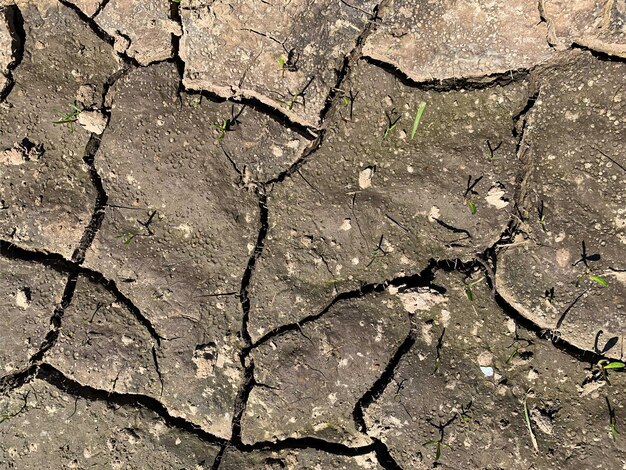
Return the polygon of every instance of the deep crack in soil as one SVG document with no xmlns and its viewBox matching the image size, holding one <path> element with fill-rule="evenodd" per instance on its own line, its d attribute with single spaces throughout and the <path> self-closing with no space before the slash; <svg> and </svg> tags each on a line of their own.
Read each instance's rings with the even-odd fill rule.
<svg viewBox="0 0 626 470">
<path fill-rule="evenodd" d="M 595 50 L 576 41 L 565 52 L 557 52 L 551 43 L 552 58 L 529 67 L 520 67 L 469 78 L 458 77 L 417 81 L 391 61 L 377 59 L 363 54 L 363 46 L 378 28 L 386 28 L 392 1 L 385 0 L 373 7 L 351 50 L 345 53 L 321 108 L 319 125 L 312 125 L 257 96 L 222 96 L 212 91 L 192 89 L 183 85 L 187 65 L 181 57 L 181 36 L 171 33 L 173 58 L 152 63 L 147 68 L 163 62 L 175 63 L 180 77 L 178 88 L 179 106 L 183 107 L 183 95 L 206 97 L 214 102 L 241 103 L 269 117 L 309 141 L 299 158 L 266 182 L 244 182 L 244 171 L 222 147 L 223 152 L 239 175 L 242 190 L 254 192 L 258 202 L 258 232 L 242 276 L 238 296 L 240 311 L 238 369 L 241 378 L 232 408 L 229 438 L 209 432 L 187 415 L 165 405 L 162 397 L 166 381 L 159 355 L 163 341 L 176 341 L 156 329 L 149 315 L 141 311 L 132 298 L 122 292 L 114 279 L 108 278 L 95 267 L 82 266 L 101 228 L 109 206 L 106 182 L 111 175 L 100 174 L 95 165 L 101 143 L 107 137 L 108 123 L 102 135 L 90 134 L 81 156 L 96 194 L 93 211 L 69 260 L 59 253 L 26 248 L 8 240 L 0 240 L 0 255 L 5 259 L 29 263 L 62 274 L 66 279 L 59 303 L 53 308 L 47 332 L 26 366 L 0 376 L 0 396 L 6 396 L 38 379 L 70 396 L 115 407 L 151 410 L 167 425 L 218 449 L 211 467 L 216 470 L 223 465 L 231 449 L 246 454 L 306 450 L 315 450 L 334 456 L 360 457 L 373 454 L 379 466 L 387 470 L 405 468 L 393 441 L 368 423 L 370 409 L 383 404 L 385 395 L 401 368 L 418 349 L 424 333 L 422 322 L 414 312 L 408 312 L 409 332 L 382 365 L 381 372 L 354 404 L 351 415 L 356 430 L 369 439 L 370 444 L 353 446 L 330 437 L 303 434 L 248 443 L 242 436 L 242 421 L 255 386 L 273 391 L 275 387 L 256 380 L 253 353 L 263 347 L 276 347 L 274 343 L 300 334 L 313 343 L 304 333 L 303 327 L 319 325 L 338 308 L 358 299 L 392 291 L 399 294 L 427 291 L 435 297 L 451 294 L 438 281 L 438 274 L 456 274 L 462 278 L 472 303 L 471 285 L 487 285 L 498 311 L 538 339 L 541 345 L 553 347 L 580 363 L 589 364 L 590 370 L 602 364 L 620 363 L 624 355 L 610 349 L 600 351 L 597 346 L 602 330 L 596 334 L 595 350 L 582 348 L 559 331 L 571 309 L 589 290 L 585 290 L 561 313 L 554 328 L 544 328 L 507 299 L 495 281 L 502 253 L 536 237 L 532 230 L 537 165 L 547 159 L 532 147 L 538 145 L 529 134 L 537 132 L 535 127 L 538 102 L 553 98 L 544 88 L 544 82 L 582 54 L 589 54 L 598 62 L 619 66 L 626 59 L 616 54 Z M 254 341 L 250 328 L 252 280 L 262 259 L 272 242 L 273 217 L 268 206 L 276 186 L 298 176 L 321 196 L 326 196 L 300 172 L 327 142 L 328 133 L 333 132 L 342 107 L 349 106 L 351 121 L 354 101 L 344 88 L 359 61 L 381 69 L 394 77 L 399 85 L 413 92 L 464 93 L 505 88 L 512 85 L 527 86 L 526 100 L 522 108 L 512 116 L 512 135 L 520 167 L 515 176 L 513 202 L 508 221 L 497 241 L 472 257 L 431 258 L 426 267 L 403 269 L 388 279 L 360 283 L 358 288 L 336 292 L 325 307 L 298 320 L 285 322 L 263 333 Z M 160 399 L 147 394 L 103 390 L 74 379 L 67 373 L 46 362 L 46 354 L 55 346 L 63 328 L 64 313 L 72 303 L 80 276 L 102 287 L 137 320 L 153 341 L 149 352 L 160 384 Z M 22 13 L 16 5 L 2 9 L 10 31 L 12 60 L 7 67 L 7 84 L 0 94 L 0 103 L 10 96 L 15 85 L 14 72 L 23 60 L 27 40 Z M 124 52 L 117 51 L 124 66 L 108 77 L 103 87 L 99 109 L 110 119 L 109 92 L 116 82 L 143 65 Z M 110 3 L 106 0 L 98 2 L 94 14 L 88 16 L 76 2 L 59 0 L 60 4 L 74 11 L 103 42 L 114 45 L 115 40 L 95 20 Z M 472 236 L 473 232 L 433 216 L 434 222 L 448 232 Z M 182 28 L 181 4 L 170 1 L 168 17 Z M 532 423 L 527 416 L 527 424 L 534 441 L 533 426 L 542 430 L 550 428 L 535 413 Z M 545 4 L 540 1 L 538 7 L 539 22 L 550 26 Z M 325 255 L 313 250 L 333 278 L 335 274 Z M 619 113 L 619 92 L 619 88 L 613 97 L 612 112 Z M 611 163 L 624 170 L 618 156 L 613 158 L 599 150 Z M 437 348 L 437 364 L 446 329 L 444 325 Z M 215 361 L 222 353 L 209 353 L 200 360 Z M 367 190 L 371 182 L 359 180 L 359 192 Z M 367 241 L 353 207 L 353 214 L 361 236 Z M 416 116 L 411 141 L 421 122 Z M 357 12 L 367 12 L 346 2 L 341 2 Z M 617 367 L 609 373 L 616 377 L 624 370 Z M 568 121 L 577 122 L 579 116 L 565 116 Z M 616 284 L 621 269 L 613 269 Z M 433 466 L 438 465 L 441 442 Z M 587 86 L 591 88 L 596 77 L 588 79 Z M 377 247 L 384 253 L 382 236 Z M 484 277 L 469 285 L 476 275 Z M 408 233 L 409 229 L 391 219 Z M 598 284 L 608 283 L 603 277 Z"/>
</svg>

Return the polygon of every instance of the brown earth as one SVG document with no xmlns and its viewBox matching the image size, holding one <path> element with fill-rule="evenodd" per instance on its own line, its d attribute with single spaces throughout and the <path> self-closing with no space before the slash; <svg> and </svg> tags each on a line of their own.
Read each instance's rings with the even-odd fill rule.
<svg viewBox="0 0 626 470">
<path fill-rule="evenodd" d="M 372 1 L 72 0 L 0 0 L 0 468 L 223 469 L 464 469 L 626 468 L 624 342 L 626 323 L 626 1 L 618 0 Z"/>
</svg>

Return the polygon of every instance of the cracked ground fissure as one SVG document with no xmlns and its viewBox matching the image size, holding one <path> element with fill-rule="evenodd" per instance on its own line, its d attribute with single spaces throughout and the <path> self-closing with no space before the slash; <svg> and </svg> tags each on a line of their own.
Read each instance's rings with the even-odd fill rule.
<svg viewBox="0 0 626 470">
<path fill-rule="evenodd" d="M 94 164 L 103 136 L 106 132 L 106 127 L 102 136 L 92 133 L 87 143 L 84 154 L 83 159 L 89 170 L 90 179 L 93 186 L 96 191 L 96 199 L 94 203 L 94 207 L 89 224 L 84 231 L 78 246 L 74 251 L 71 260 L 79 265 L 83 263 L 85 259 L 85 255 L 91 246 L 102 223 L 105 216 L 106 208 L 109 199 L 104 187 L 102 180 Z M 110 90 L 118 80 L 122 78 L 132 70 L 132 67 L 127 66 L 115 72 L 108 78 L 104 84 L 101 98 L 102 110 L 108 119 L 110 119 L 110 110 L 106 108 L 107 97 Z"/>
<path fill-rule="evenodd" d="M 12 61 L 8 64 L 6 76 L 7 82 L 3 88 L 0 88 L 0 103 L 4 101 L 11 92 L 15 84 L 15 80 L 12 72 L 19 66 L 23 58 L 24 52 L 24 44 L 26 40 L 26 35 L 23 26 L 23 19 L 18 5 L 8 5 L 0 8 L 0 15 L 6 18 L 9 31 L 12 40 L 11 49 L 13 57 Z"/>
<path fill-rule="evenodd" d="M 6 258 L 26 261 L 36 263 L 53 269 L 61 273 L 68 274 L 69 278 L 73 280 L 73 284 L 75 284 L 78 276 L 81 275 L 102 286 L 110 293 L 135 316 L 140 323 L 144 326 L 158 346 L 163 337 L 157 333 L 155 328 L 150 321 L 133 302 L 131 299 L 120 291 L 115 281 L 107 278 L 99 272 L 90 268 L 81 265 L 77 262 L 65 259 L 62 255 L 54 253 L 44 253 L 25 249 L 5 240 L 0 240 L 0 255 Z M 72 283 L 68 281 L 64 298 L 71 298 L 70 291 L 73 293 L 73 289 L 69 287 Z M 67 307 L 70 302 L 61 302 Z M 59 318 L 58 312 L 53 318 Z"/>
<path fill-rule="evenodd" d="M 374 450 L 383 468 L 400 468 L 390 455 L 385 445 L 379 439 L 374 439 L 372 445 L 355 448 L 310 437 L 288 439 L 276 442 L 261 442 L 251 445 L 242 444 L 240 422 L 249 393 L 255 384 L 253 362 L 246 366 L 245 362 L 251 350 L 284 333 L 300 329 L 303 325 L 317 320 L 336 303 L 387 289 L 390 286 L 407 287 L 429 286 L 437 269 L 458 270 L 464 273 L 470 272 L 474 269 L 483 269 L 489 284 L 493 286 L 493 281 L 481 263 L 463 263 L 458 260 L 433 261 L 418 275 L 399 277 L 379 283 L 367 284 L 354 291 L 342 292 L 321 312 L 306 318 L 297 324 L 287 324 L 272 331 L 253 344 L 247 332 L 247 318 L 249 311 L 248 287 L 256 261 L 261 254 L 269 225 L 269 216 L 267 206 L 267 196 L 259 195 L 261 226 L 256 245 L 242 281 L 241 296 L 242 308 L 245 312 L 242 328 L 242 336 L 246 345 L 242 351 L 242 363 L 245 368 L 245 379 L 237 398 L 236 413 L 233 428 L 233 438 L 229 441 L 224 441 L 201 431 L 190 423 L 178 418 L 172 418 L 160 402 L 152 398 L 114 392 L 99 391 L 69 379 L 53 367 L 41 362 L 46 352 L 54 343 L 61 325 L 63 310 L 68 306 L 73 294 L 78 273 L 96 279 L 129 307 L 141 315 L 130 299 L 123 297 L 115 285 L 115 281 L 107 280 L 98 272 L 79 266 L 80 261 L 64 259 L 61 255 L 33 252 L 19 248 L 9 242 L 0 241 L 3 256 L 27 260 L 53 267 L 63 272 L 70 272 L 62 303 L 56 308 L 51 320 L 54 329 L 49 332 L 40 350 L 32 359 L 33 365 L 28 369 L 3 379 L 3 390 L 22 386 L 34 377 L 38 377 L 73 395 L 89 399 L 102 399 L 113 403 L 146 407 L 164 417 L 170 426 L 175 426 L 193 434 L 200 434 L 203 440 L 221 445 L 221 453 L 231 445 L 244 452 L 265 449 L 293 449 L 312 448 L 340 455 L 363 455 Z M 358 402 L 354 410 L 354 418 L 358 428 L 366 432 L 362 411 L 378 398 L 393 378 L 396 367 L 415 341 L 415 330 L 412 324 L 411 331 L 374 385 Z M 557 336 L 538 327 L 526 319 L 496 293 L 496 301 L 505 314 L 514 319 L 517 324 L 534 333 L 540 338 L 550 340 L 557 347 L 580 361 L 594 363 L 607 358 L 592 351 L 582 350 L 568 343 Z M 516 118 L 522 122 L 519 143 L 523 141 L 526 117 L 538 95 L 534 94 L 529 97 L 528 104 Z M 104 197 L 96 207 L 92 220 L 99 216 L 107 201 L 105 192 Z M 144 318 L 151 333 L 157 342 L 160 338 Z M 93 165 L 94 153 L 87 152 Z M 489 257 L 495 263 L 497 252 Z M 213 468 L 219 468 L 218 458 Z"/>
<path fill-rule="evenodd" d="M 31 366 L 25 370 L 2 378 L 0 388 L 2 392 L 21 387 L 35 378 L 39 378 L 72 395 L 90 400 L 101 400 L 122 406 L 140 406 L 155 412 L 165 420 L 167 424 L 199 437 L 206 442 L 220 445 L 220 452 L 212 468 L 218 468 L 221 457 L 226 449 L 233 447 L 242 452 L 252 452 L 258 450 L 302 449 L 309 448 L 339 455 L 364 455 L 374 451 L 383 469 L 401 468 L 393 458 L 385 444 L 377 438 L 372 438 L 372 444 L 359 447 L 352 447 L 312 437 L 292 438 L 276 441 L 259 442 L 250 445 L 242 443 L 240 422 L 250 390 L 255 386 L 253 362 L 245 368 L 245 379 L 237 398 L 236 411 L 233 427 L 233 437 L 228 441 L 212 435 L 182 418 L 173 417 L 160 401 L 148 396 L 99 390 L 71 379 L 55 368 L 45 363 L 44 355 L 54 342 L 54 338 L 46 339 L 41 349 L 33 358 Z M 432 284 L 436 271 L 440 269 L 449 272 L 457 271 L 466 275 L 476 270 L 483 270 L 488 284 L 492 287 L 492 281 L 482 264 L 475 262 L 463 262 L 459 260 L 432 260 L 430 265 L 417 275 L 405 276 L 380 283 L 367 285 L 358 290 L 339 294 L 333 303 L 381 291 L 393 286 L 403 289 L 428 286 L 437 288 L 436 284 Z M 415 341 L 416 333 L 414 320 L 410 331 L 385 368 L 384 372 L 374 384 L 357 402 L 353 414 L 358 429 L 367 434 L 363 413 L 383 392 L 394 377 L 396 369 Z M 516 323 L 542 340 L 549 342 L 578 361 L 594 364 L 603 359 L 614 360 L 592 351 L 582 350 L 534 325 L 508 304 L 495 292 L 496 301 L 504 314 L 514 319 Z M 285 329 L 277 329 L 264 338 L 242 350 L 242 361 L 245 362 L 251 350 L 281 334 L 298 329 L 299 325 L 287 325 Z M 68 282 L 65 302 L 55 310 L 53 317 L 55 326 L 60 327 L 63 310 L 71 300 L 75 286 L 75 278 L 73 283 Z M 38 262 L 43 264 L 45 255 L 35 253 Z M 314 321 L 322 316 L 322 312 L 313 318 L 306 319 L 306 323 Z M 49 260 L 53 265 L 58 262 L 57 256 Z M 58 329 L 48 334 L 58 336 Z M 21 258 L 27 258 L 22 251 Z"/>
<path fill-rule="evenodd" d="M 99 7 L 96 14 L 91 18 L 87 15 L 76 5 L 67 0 L 57 0 L 60 4 L 76 13 L 83 22 L 89 26 L 89 27 L 98 38 L 109 45 L 114 45 L 114 38 L 110 35 L 101 27 L 97 23 L 94 18 L 102 11 L 108 2 L 103 2 Z M 138 61 L 122 52 L 117 53 L 128 66 L 141 66 Z"/>
<path fill-rule="evenodd" d="M 245 346 L 239 354 L 241 364 L 244 371 L 244 376 L 235 399 L 232 426 L 232 434 L 230 440 L 222 445 L 212 465 L 212 469 L 216 469 L 220 466 L 224 453 L 229 446 L 241 447 L 241 421 L 251 390 L 255 383 L 254 374 L 254 362 L 248 359 L 247 351 L 251 344 L 251 339 L 248 328 L 249 315 L 250 311 L 249 286 L 257 260 L 262 254 L 269 227 L 269 213 L 267 205 L 267 197 L 261 188 L 256 188 L 258 200 L 260 228 L 255 245 L 246 267 L 241 283 L 239 297 L 242 313 L 240 336 Z"/>
<path fill-rule="evenodd" d="M 528 118 L 539 95 L 539 88 L 528 96 L 526 107 L 514 118 L 513 132 L 517 140 L 517 153 L 523 164 L 523 171 L 518 180 L 515 197 L 515 209 L 521 216 L 513 216 L 504 234 L 496 244 L 477 256 L 484 261 L 434 260 L 418 274 L 401 276 L 377 283 L 365 284 L 359 289 L 338 293 L 326 308 L 295 323 L 288 323 L 274 329 L 253 343 L 248 330 L 250 309 L 249 286 L 258 260 L 262 254 L 269 227 L 268 196 L 265 191 L 293 176 L 322 145 L 327 130 L 323 123 L 318 135 L 296 163 L 258 190 L 260 227 L 256 243 L 241 281 L 240 299 L 242 314 L 241 338 L 244 344 L 240 354 L 244 377 L 236 398 L 231 439 L 225 440 L 204 431 L 185 419 L 173 417 L 160 401 L 147 396 L 99 390 L 71 379 L 55 368 L 45 363 L 45 354 L 54 344 L 62 326 L 63 312 L 71 303 L 79 274 L 83 275 L 105 287 L 136 316 L 148 331 L 158 346 L 162 338 L 129 297 L 121 293 L 114 282 L 95 270 L 81 266 L 105 216 L 108 198 L 101 179 L 94 165 L 101 138 L 92 133 L 84 157 L 97 197 L 91 219 L 70 261 L 57 254 L 27 250 L 0 239 L 0 252 L 4 258 L 25 260 L 50 267 L 68 275 L 61 302 L 55 309 L 50 320 L 51 328 L 38 351 L 31 359 L 28 368 L 0 379 L 0 391 L 4 392 L 22 386 L 36 377 L 71 395 L 92 400 L 100 400 L 122 406 L 140 406 L 156 412 L 168 425 L 198 436 L 204 441 L 221 446 L 212 468 L 218 468 L 225 450 L 232 447 L 244 452 L 259 450 L 302 449 L 311 448 L 338 455 L 363 455 L 374 451 L 382 468 L 400 468 L 383 442 L 375 437 L 368 446 L 352 447 L 312 437 L 308 437 L 244 444 L 241 439 L 241 419 L 252 388 L 257 384 L 254 378 L 254 363 L 249 356 L 251 351 L 273 339 L 320 319 L 336 303 L 383 291 L 391 286 L 400 288 L 431 287 L 437 270 L 458 271 L 466 275 L 474 271 L 481 271 L 494 294 L 495 300 L 502 312 L 524 328 L 580 361 L 595 364 L 604 359 L 613 360 L 617 359 L 577 347 L 560 337 L 558 332 L 541 328 L 525 317 L 499 294 L 495 279 L 499 252 L 512 243 L 524 218 L 522 214 L 531 179 L 533 159 L 526 156 L 525 134 L 528 126 Z M 503 85 L 527 79 L 533 73 L 532 69 L 489 76 L 478 80 L 413 83 L 399 71 L 372 59 L 364 59 L 390 72 L 411 87 L 436 91 L 470 90 Z M 393 378 L 397 367 L 416 341 L 416 326 L 412 315 L 410 332 L 387 364 L 381 376 L 356 403 L 353 414 L 357 429 L 367 434 L 364 411 L 380 397 Z M 338 105 L 338 92 L 360 54 L 360 48 L 375 24 L 380 5 L 376 5 L 369 24 L 359 37 L 353 51 L 346 57 L 335 86 L 329 93 L 322 116 L 325 120 L 332 115 Z M 277 110 L 263 103 L 249 101 L 258 109 L 281 119 L 297 131 L 310 136 L 313 129 L 292 122 Z M 111 44 L 112 38 L 72 4 L 59 0 L 62 4 L 78 12 L 100 38 Z M 104 103 L 108 89 L 131 68 L 127 67 L 110 78 L 105 86 Z M 624 61 L 607 54 L 591 51 L 598 60 Z M 176 60 L 180 67 L 184 67 L 176 48 Z M 123 57 L 127 63 L 138 66 L 131 58 Z M 172 8 L 172 18 L 178 17 L 177 8 Z M 105 1 L 97 12 L 105 7 Z M 153 354 L 157 368 L 155 349 Z"/>
<path fill-rule="evenodd" d="M 324 107 L 320 113 L 322 124 L 319 129 L 314 129 L 317 133 L 316 137 L 305 150 L 300 158 L 290 165 L 290 167 L 280 173 L 274 178 L 265 183 L 269 186 L 280 183 L 297 172 L 306 162 L 322 145 L 328 129 L 323 123 L 329 122 L 337 111 L 340 100 L 340 94 L 343 84 L 347 81 L 351 70 L 359 59 L 365 41 L 375 28 L 380 13 L 390 1 L 386 0 L 375 5 L 367 24 L 356 40 L 354 48 L 345 56 L 341 67 L 337 72 L 336 82 L 334 87 L 331 89 L 326 97 Z"/>
<path fill-rule="evenodd" d="M 445 92 L 466 90 L 464 91 L 479 90 L 499 86 L 503 86 L 525 80 L 532 72 L 534 68 L 518 69 L 495 73 L 479 77 L 473 77 L 469 78 L 461 77 L 456 77 L 444 79 L 434 79 L 426 81 L 416 81 L 393 65 L 371 57 L 365 56 L 361 59 L 366 62 L 381 68 L 395 77 L 402 83 L 407 86 L 419 90 Z"/>
<path fill-rule="evenodd" d="M 305 151 L 301 159 L 277 177 L 267 182 L 267 184 L 277 183 L 292 175 L 321 144 L 320 133 L 322 137 L 326 130 L 323 123 L 328 121 L 327 117 L 338 104 L 337 96 L 341 89 L 341 85 L 346 79 L 352 66 L 359 60 L 364 60 L 390 73 L 407 86 L 417 89 L 443 92 L 465 90 L 477 90 L 505 85 L 527 79 L 537 67 L 543 67 L 547 64 L 538 64 L 534 67 L 515 69 L 471 78 L 457 77 L 446 79 L 434 79 L 423 82 L 414 81 L 400 69 L 390 64 L 360 53 L 367 38 L 375 29 L 381 12 L 390 0 L 384 0 L 374 6 L 367 25 L 358 37 L 352 50 L 345 56 L 341 68 L 336 71 L 336 85 L 331 88 L 325 100 L 325 105 L 320 114 L 322 125 L 318 127 L 306 125 L 292 119 L 280 109 L 262 101 L 255 97 L 238 96 L 234 97 L 225 97 L 213 92 L 188 88 L 183 85 L 182 78 L 185 65 L 179 54 L 179 45 L 180 37 L 172 35 L 174 56 L 162 62 L 175 62 L 181 76 L 180 91 L 205 96 L 217 102 L 227 101 L 252 107 L 271 116 L 279 122 L 304 136 L 316 140 L 311 148 Z M 100 39 L 109 44 L 113 44 L 114 38 L 101 28 L 94 19 L 104 8 L 109 0 L 102 2 L 93 16 L 89 17 L 77 6 L 67 0 L 57 0 L 62 5 L 73 10 L 94 32 Z M 623 62 L 625 58 L 599 51 L 587 46 L 574 43 L 570 48 L 588 51 L 597 58 L 601 60 Z M 158 65 L 161 61 L 154 62 L 147 65 L 141 65 L 134 59 L 123 53 L 118 53 L 128 66 L 147 67 Z M 180 2 L 170 2 L 170 18 L 180 24 Z M 559 61 L 558 57 L 567 54 L 570 50 L 565 50 L 550 61 Z"/>
</svg>

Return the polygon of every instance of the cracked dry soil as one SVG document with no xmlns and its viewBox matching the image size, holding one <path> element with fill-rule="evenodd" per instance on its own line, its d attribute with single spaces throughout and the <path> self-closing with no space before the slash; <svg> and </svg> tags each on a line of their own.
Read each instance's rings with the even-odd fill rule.
<svg viewBox="0 0 626 470">
<path fill-rule="evenodd" d="M 272 0 L 0 0 L 0 468 L 227 469 L 602 469 L 626 469 L 626 377 L 623 370 L 626 317 L 626 0 L 381 0 Z"/>
</svg>

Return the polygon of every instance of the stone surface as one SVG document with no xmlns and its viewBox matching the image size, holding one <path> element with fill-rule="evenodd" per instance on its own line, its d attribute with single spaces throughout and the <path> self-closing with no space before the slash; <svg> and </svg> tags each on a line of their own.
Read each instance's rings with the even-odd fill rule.
<svg viewBox="0 0 626 470">
<path fill-rule="evenodd" d="M 478 278 L 466 280 L 461 276 L 440 273 L 434 282 L 444 288 L 443 301 L 417 312 L 417 329 L 416 342 L 402 359 L 384 393 L 364 412 L 369 434 L 385 442 L 396 461 L 404 469 L 431 469 L 436 459 L 436 442 L 441 439 L 437 427 L 453 419 L 444 430 L 439 464 L 444 468 L 505 468 L 509 469 L 552 468 L 566 462 L 574 468 L 592 468 L 600 461 L 605 468 L 619 468 L 624 449 L 623 441 L 609 442 L 606 395 L 617 410 L 624 405 L 620 390 L 624 381 L 624 375 L 612 375 L 610 386 L 602 382 L 594 393 L 584 395 L 581 385 L 589 377 L 585 365 L 558 351 L 549 342 L 540 340 L 516 327 L 513 321 L 506 318 L 492 301 L 490 292 Z M 525 396 L 533 431 L 538 444 L 538 453 L 534 451 L 523 413 Z M 474 301 L 469 301 L 464 291 L 464 283 L 473 282 Z M 605 445 L 610 446 L 611 452 L 607 454 Z"/>
<path fill-rule="evenodd" d="M 124 54 L 136 60 L 139 64 L 144 65 L 173 58 L 173 52 L 172 35 L 177 36 L 181 34 L 180 25 L 170 18 L 170 2 L 159 0 L 110 0 L 95 18 L 96 23 L 106 32 L 114 38 L 114 45 L 116 52 Z"/>
<path fill-rule="evenodd" d="M 34 380 L 31 384 L 0 398 L 0 461 L 5 468 L 35 469 L 53 466 L 57 468 L 110 468 L 114 469 L 145 468 L 148 461 L 153 468 L 201 468 L 212 461 L 217 453 L 217 448 L 203 442 L 196 437 L 169 426 L 156 414 L 147 410 L 127 405 L 121 406 L 107 403 L 103 400 L 86 399 L 63 392 L 41 380 Z"/>
<path fill-rule="evenodd" d="M 56 306 L 60 303 L 66 279 L 64 275 L 45 267 L 32 263 L 22 261 L 0 258 L 0 303 L 3 312 L 0 316 L 0 329 L 3 333 L 0 345 L 0 376 L 22 369 L 27 365 L 29 360 L 39 349 L 50 326 L 50 319 Z"/>
<path fill-rule="evenodd" d="M 542 0 L 540 4 L 543 14 L 548 26 L 548 41 L 557 48 L 562 50 L 570 46 L 577 38 L 594 36 L 601 26 L 602 21 L 603 5 L 613 3 L 613 1 L 606 2 L 595 0 L 578 0 L 569 2 L 562 0 Z"/>
<path fill-rule="evenodd" d="M 301 171 L 274 189 L 269 198 L 270 217 L 268 238 L 251 283 L 252 301 L 249 332 L 256 339 L 278 325 L 295 321 L 322 310 L 337 293 L 357 289 L 364 283 L 380 282 L 405 274 L 416 274 L 425 268 L 431 258 L 471 258 L 497 241 L 509 221 L 516 176 L 521 167 L 516 157 L 512 118 L 524 106 L 527 92 L 523 84 L 469 92 L 418 92 L 401 84 L 390 75 L 376 67 L 361 62 L 347 86 L 357 96 L 351 120 L 348 105 L 342 108 L 322 146 Z M 411 134 L 415 114 L 421 101 L 427 104 L 413 140 Z M 390 121 L 400 117 L 396 127 L 384 136 Z M 491 159 L 487 140 L 493 148 L 501 144 Z M 472 215 L 468 199 L 476 206 L 476 213 Z M 473 189 L 467 192 L 469 178 Z"/>
<path fill-rule="evenodd" d="M 260 385 L 253 388 L 242 420 L 242 438 L 245 443 L 279 440 L 291 437 L 317 437 L 354 446 L 369 444 L 369 438 L 356 430 L 352 415 L 355 404 L 381 375 L 391 357 L 410 331 L 409 318 L 398 299 L 384 294 L 337 302 L 322 319 L 273 340 L 255 349 L 251 356 L 255 366 L 254 378 Z"/>
<path fill-rule="evenodd" d="M 69 258 L 79 242 L 84 229 L 89 221 L 95 199 L 95 193 L 83 157 L 89 134 L 71 122 L 65 125 L 55 124 L 63 114 L 72 112 L 70 106 L 80 86 L 87 83 L 95 84 L 101 96 L 103 83 L 118 67 L 110 47 L 95 36 L 89 28 L 69 9 L 59 4 L 48 8 L 42 13 L 30 3 L 21 8 L 27 38 L 24 57 L 20 65 L 13 73 L 16 83 L 0 110 L 0 152 L 18 148 L 23 157 L 21 165 L 3 165 L 0 170 L 0 237 L 35 250 L 58 252 Z M 19 162 L 14 153 L 10 161 Z M 65 33 L 69 30 L 74 31 L 70 37 Z"/>
<path fill-rule="evenodd" d="M 442 80 L 456 78 L 472 78 L 529 68 L 550 58 L 552 54 L 546 40 L 547 28 L 541 20 L 536 2 L 521 0 L 474 0 L 459 2 L 452 0 L 438 0 L 424 3 L 418 0 L 392 0 L 382 13 L 382 22 L 375 32 L 367 39 L 363 51 L 364 55 L 392 66 L 416 81 Z"/>
<path fill-rule="evenodd" d="M 237 470 L 246 469 L 255 470 L 276 469 L 299 470 L 322 469 L 352 470 L 369 469 L 382 469 L 373 454 L 367 454 L 353 457 L 334 455 L 312 449 L 304 449 L 302 450 L 288 450 L 272 452 L 266 451 L 260 451 L 245 453 L 234 450 L 227 450 L 224 455 L 219 468 L 223 470 Z"/>
<path fill-rule="evenodd" d="M 626 280 L 623 273 L 626 250 L 626 173 L 621 153 L 625 132 L 623 79 L 626 75 L 626 65 L 622 63 L 598 61 L 587 53 L 578 53 L 576 60 L 542 76 L 538 101 L 532 109 L 525 138 L 533 169 L 525 210 L 529 213 L 528 240 L 513 248 L 505 250 L 500 257 L 497 283 L 499 292 L 524 315 L 543 328 L 558 329 L 564 338 L 582 348 L 593 350 L 596 335 L 600 329 L 609 337 L 622 335 L 626 326 L 624 319 Z M 588 276 L 600 276 L 608 282 L 608 287 L 603 287 Z M 590 260 L 581 263 L 583 241 Z M 610 354 L 620 356 L 617 346 Z"/>
<path fill-rule="evenodd" d="M 222 96 L 241 96 L 257 99 L 279 109 L 293 120 L 314 126 L 318 125 L 329 93 L 336 84 L 336 76 L 345 58 L 354 47 L 375 5 L 373 1 L 340 2 L 327 0 L 314 2 L 299 0 L 264 2 L 241 0 L 234 2 L 196 0 L 182 5 L 181 14 L 184 33 L 181 39 L 181 57 L 185 64 L 184 83 L 188 88 L 206 90 Z"/>
</svg>

